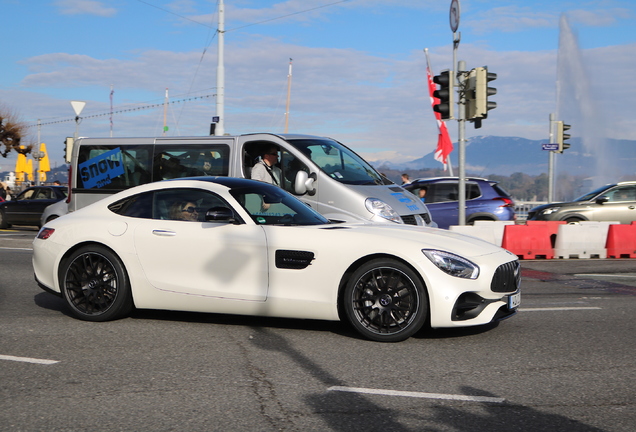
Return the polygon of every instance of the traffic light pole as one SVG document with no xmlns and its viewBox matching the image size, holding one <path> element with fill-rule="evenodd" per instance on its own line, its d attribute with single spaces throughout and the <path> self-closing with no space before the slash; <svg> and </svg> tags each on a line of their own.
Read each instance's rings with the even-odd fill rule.
<svg viewBox="0 0 636 432">
<path fill-rule="evenodd" d="M 465 161 L 465 150 L 466 146 L 465 129 L 466 116 L 465 91 L 459 91 L 458 118 L 457 117 L 458 124 L 458 166 L 458 204 L 459 208 L 458 217 L 458 225 L 466 225 L 466 184 Z M 457 69 L 458 85 L 461 90 L 464 86 L 465 76 L 464 72 L 466 67 L 465 61 L 459 61 L 457 64 Z"/>
<path fill-rule="evenodd" d="M 554 202 L 554 171 L 555 155 L 555 151 L 549 151 L 548 178 L 548 203 Z M 555 129 L 556 123 L 556 116 L 553 112 L 549 116 L 549 143 L 556 143 L 556 133 Z"/>
</svg>

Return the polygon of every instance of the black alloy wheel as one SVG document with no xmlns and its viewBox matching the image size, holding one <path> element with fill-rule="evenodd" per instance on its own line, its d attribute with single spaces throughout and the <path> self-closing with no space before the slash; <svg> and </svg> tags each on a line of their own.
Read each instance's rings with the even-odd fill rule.
<svg viewBox="0 0 636 432">
<path fill-rule="evenodd" d="M 97 245 L 90 245 L 81 248 L 74 252 L 69 258 L 65 260 L 60 269 L 60 279 L 63 295 L 73 314 L 80 319 L 90 321 L 107 321 L 117 319 L 128 315 L 133 308 L 132 296 L 128 276 L 121 261 L 115 254 L 105 247 Z"/>
<path fill-rule="evenodd" d="M 378 259 L 369 262 L 360 267 L 352 276 L 345 289 L 344 296 L 344 306 L 347 318 L 360 334 L 371 340 L 383 342 L 396 342 L 405 340 L 414 334 L 423 326 L 428 314 L 428 299 L 423 284 L 414 271 L 402 263 L 391 259 Z"/>
</svg>

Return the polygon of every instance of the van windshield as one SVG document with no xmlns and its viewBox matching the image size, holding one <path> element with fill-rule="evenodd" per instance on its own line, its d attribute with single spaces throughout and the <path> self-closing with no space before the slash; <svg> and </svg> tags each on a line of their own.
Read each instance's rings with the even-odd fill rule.
<svg viewBox="0 0 636 432">
<path fill-rule="evenodd" d="M 332 178 L 341 183 L 353 185 L 378 185 L 393 184 L 392 182 L 381 175 L 363 159 L 347 147 L 333 140 L 327 139 L 291 139 L 287 141 L 298 150 L 307 156 L 324 172 Z"/>
</svg>

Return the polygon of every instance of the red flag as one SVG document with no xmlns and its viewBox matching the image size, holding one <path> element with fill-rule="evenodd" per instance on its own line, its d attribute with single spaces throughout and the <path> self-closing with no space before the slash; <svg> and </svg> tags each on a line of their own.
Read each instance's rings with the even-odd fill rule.
<svg viewBox="0 0 636 432">
<path fill-rule="evenodd" d="M 447 170 L 448 166 L 448 158 L 453 149 L 453 145 L 448 132 L 445 122 L 441 120 L 441 114 L 435 111 L 435 117 L 437 121 L 439 130 L 438 141 L 437 147 L 434 155 L 434 159 L 444 164 L 444 170 Z M 434 92 L 437 88 L 435 83 L 433 81 L 432 74 L 429 66 L 427 66 L 427 74 L 429 91 L 432 107 L 439 103 L 439 99 L 434 97 Z"/>
</svg>

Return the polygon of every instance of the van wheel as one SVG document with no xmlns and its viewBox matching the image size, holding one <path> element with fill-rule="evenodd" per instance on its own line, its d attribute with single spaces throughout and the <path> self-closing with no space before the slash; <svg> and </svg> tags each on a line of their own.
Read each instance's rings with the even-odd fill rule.
<svg viewBox="0 0 636 432">
<path fill-rule="evenodd" d="M 74 315 L 82 320 L 100 322 L 121 318 L 129 314 L 133 308 L 133 303 L 129 278 L 121 261 L 111 250 L 99 245 L 89 245 L 79 249 L 61 264 L 60 271 L 60 283 L 63 296 Z"/>
<path fill-rule="evenodd" d="M 387 342 L 396 342 L 405 340 L 417 332 L 423 326 L 428 314 L 428 301 L 425 289 L 420 279 L 409 267 L 393 259 L 376 259 L 363 265 L 354 272 L 344 291 L 344 307 L 347 318 L 357 331 L 365 337 L 374 341 Z"/>
</svg>

